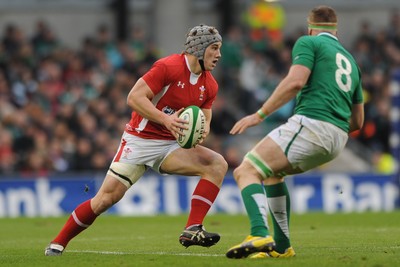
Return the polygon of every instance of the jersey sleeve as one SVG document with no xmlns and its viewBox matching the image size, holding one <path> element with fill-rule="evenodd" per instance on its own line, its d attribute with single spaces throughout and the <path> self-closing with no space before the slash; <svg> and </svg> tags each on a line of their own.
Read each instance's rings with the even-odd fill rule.
<svg viewBox="0 0 400 267">
<path fill-rule="evenodd" d="M 315 59 L 313 43 L 309 36 L 303 36 L 298 39 L 295 44 L 292 50 L 292 64 L 295 65 L 302 65 L 312 70 L 314 63 Z"/>
<path fill-rule="evenodd" d="M 147 85 L 148 85 L 155 95 L 159 93 L 167 83 L 166 81 L 166 77 L 168 77 L 167 72 L 167 68 L 165 64 L 160 60 L 157 60 L 153 65 L 148 72 L 144 74 L 142 78 L 143 78 Z"/>
</svg>

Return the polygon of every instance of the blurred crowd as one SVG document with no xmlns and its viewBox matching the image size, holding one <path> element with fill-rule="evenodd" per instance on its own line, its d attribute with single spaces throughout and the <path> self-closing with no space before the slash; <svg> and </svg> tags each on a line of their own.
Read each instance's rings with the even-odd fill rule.
<svg viewBox="0 0 400 267">
<path fill-rule="evenodd" d="M 107 25 L 99 25 L 90 36 L 85 37 L 79 48 L 73 49 L 65 46 L 57 35 L 45 21 L 37 21 L 33 36 L 28 36 L 17 25 L 11 24 L 4 27 L 0 41 L 0 175 L 40 176 L 55 173 L 93 171 L 106 171 L 116 151 L 125 125 L 129 120 L 131 111 L 126 104 L 126 96 L 137 79 L 149 69 L 160 53 L 141 28 L 132 28 L 127 41 L 117 41 Z M 223 154 L 232 168 L 238 165 L 243 155 L 238 141 L 227 134 L 235 121 L 246 114 L 254 112 L 269 95 L 286 73 L 291 63 L 291 49 L 296 39 L 306 33 L 303 29 L 282 38 L 272 38 L 266 31 L 252 31 L 242 26 L 233 26 L 225 33 L 222 50 L 223 56 L 215 74 L 220 86 L 220 93 L 214 107 L 211 133 L 205 144 Z M 366 126 L 352 138 L 370 150 L 373 155 L 371 164 L 376 164 L 381 155 L 390 153 L 388 137 L 390 131 L 389 116 L 390 103 L 389 84 L 393 74 L 400 66 L 400 17 L 395 13 L 385 29 L 372 30 L 368 21 L 361 24 L 359 34 L 350 48 L 362 70 L 366 101 Z M 293 102 L 286 105 L 267 120 L 259 132 L 250 133 L 256 139 L 276 125 L 286 120 L 292 114 Z"/>
<path fill-rule="evenodd" d="M 38 21 L 35 27 L 35 34 L 30 37 L 15 25 L 7 25 L 1 38 L 0 53 L 0 174 L 45 175 L 51 172 L 82 171 L 99 171 L 107 169 L 118 146 L 120 137 L 125 125 L 129 120 L 131 111 L 127 108 L 126 97 L 133 84 L 151 65 L 158 57 L 157 52 L 145 39 L 144 31 L 136 28 L 131 31 L 131 40 L 124 42 L 116 42 L 110 29 L 104 25 L 99 25 L 93 35 L 83 39 L 80 49 L 72 49 L 64 46 L 46 22 Z"/>
<path fill-rule="evenodd" d="M 396 169 L 389 141 L 391 130 L 390 112 L 392 99 L 390 86 L 393 81 L 400 83 L 400 13 L 395 9 L 390 16 L 386 27 L 375 29 L 370 21 L 362 21 L 349 49 L 359 64 L 362 74 L 365 105 L 365 123 L 363 128 L 359 131 L 352 133 L 348 145 L 353 151 L 355 155 L 372 167 L 365 172 L 392 173 Z M 230 109 L 230 114 L 236 114 L 236 118 L 256 111 L 287 73 L 291 63 L 291 52 L 294 42 L 301 36 L 307 34 L 306 28 L 302 27 L 287 36 L 281 36 L 261 30 L 251 30 L 241 27 L 232 27 L 224 37 L 224 41 L 222 49 L 222 68 L 224 72 L 221 78 L 222 87 L 226 89 L 225 95 L 232 100 L 224 109 Z M 294 105 L 294 99 L 275 113 L 265 121 L 264 127 L 259 135 L 263 135 L 286 120 L 292 113 Z M 228 132 L 228 126 L 224 129 L 220 131 L 222 140 L 229 143 L 224 147 L 232 147 L 231 139 L 222 134 Z M 217 127 L 224 124 L 216 121 Z M 340 31 L 338 36 L 340 41 Z M 348 164 L 352 164 L 351 159 Z"/>
</svg>

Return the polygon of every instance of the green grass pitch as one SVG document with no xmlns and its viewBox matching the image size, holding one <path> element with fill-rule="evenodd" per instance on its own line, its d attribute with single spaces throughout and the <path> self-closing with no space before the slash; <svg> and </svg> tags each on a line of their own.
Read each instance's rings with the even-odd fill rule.
<svg viewBox="0 0 400 267">
<path fill-rule="evenodd" d="M 243 259 L 237 260 L 225 258 L 225 253 L 229 247 L 241 242 L 249 232 L 249 224 L 246 215 L 213 214 L 206 217 L 205 224 L 208 231 L 221 233 L 221 241 L 211 248 L 193 247 L 186 249 L 179 244 L 178 238 L 186 221 L 186 215 L 175 216 L 125 217 L 106 215 L 99 217 L 91 227 L 71 241 L 62 257 L 44 257 L 44 248 L 59 231 L 67 217 L 55 218 L 14 218 L 0 219 L 0 266 L 142 266 L 146 267 L 159 266 L 195 267 L 200 266 L 208 267 L 221 266 L 291 266 L 302 267 L 346 266 L 353 267 L 360 266 L 383 267 L 400 266 L 400 211 L 386 213 L 361 213 L 339 214 L 310 213 L 301 215 L 293 214 L 291 218 L 291 232 L 292 244 L 297 254 L 293 259 Z"/>
</svg>

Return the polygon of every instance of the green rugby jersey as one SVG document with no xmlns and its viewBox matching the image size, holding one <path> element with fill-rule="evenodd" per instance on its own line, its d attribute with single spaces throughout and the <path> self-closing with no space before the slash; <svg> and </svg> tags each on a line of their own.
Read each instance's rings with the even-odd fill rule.
<svg viewBox="0 0 400 267">
<path fill-rule="evenodd" d="M 310 76 L 306 84 L 296 96 L 296 101 L 295 114 L 303 115 L 314 119 L 328 122 L 333 124 L 348 132 L 351 114 L 352 104 L 358 104 L 363 102 L 361 79 L 361 74 L 357 64 L 352 56 L 339 42 L 335 36 L 328 33 L 322 33 L 317 36 L 302 36 L 296 42 L 292 51 L 293 65 L 298 64 L 305 66 L 311 70 Z"/>
</svg>

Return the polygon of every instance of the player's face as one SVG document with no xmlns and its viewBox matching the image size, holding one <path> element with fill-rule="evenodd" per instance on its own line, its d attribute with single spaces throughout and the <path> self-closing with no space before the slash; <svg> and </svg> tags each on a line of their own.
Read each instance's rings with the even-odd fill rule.
<svg viewBox="0 0 400 267">
<path fill-rule="evenodd" d="M 207 47 L 204 54 L 204 64 L 205 70 L 210 71 L 214 69 L 218 61 L 221 57 L 221 54 L 220 49 L 222 45 L 222 43 L 220 42 L 216 42 Z"/>
</svg>

